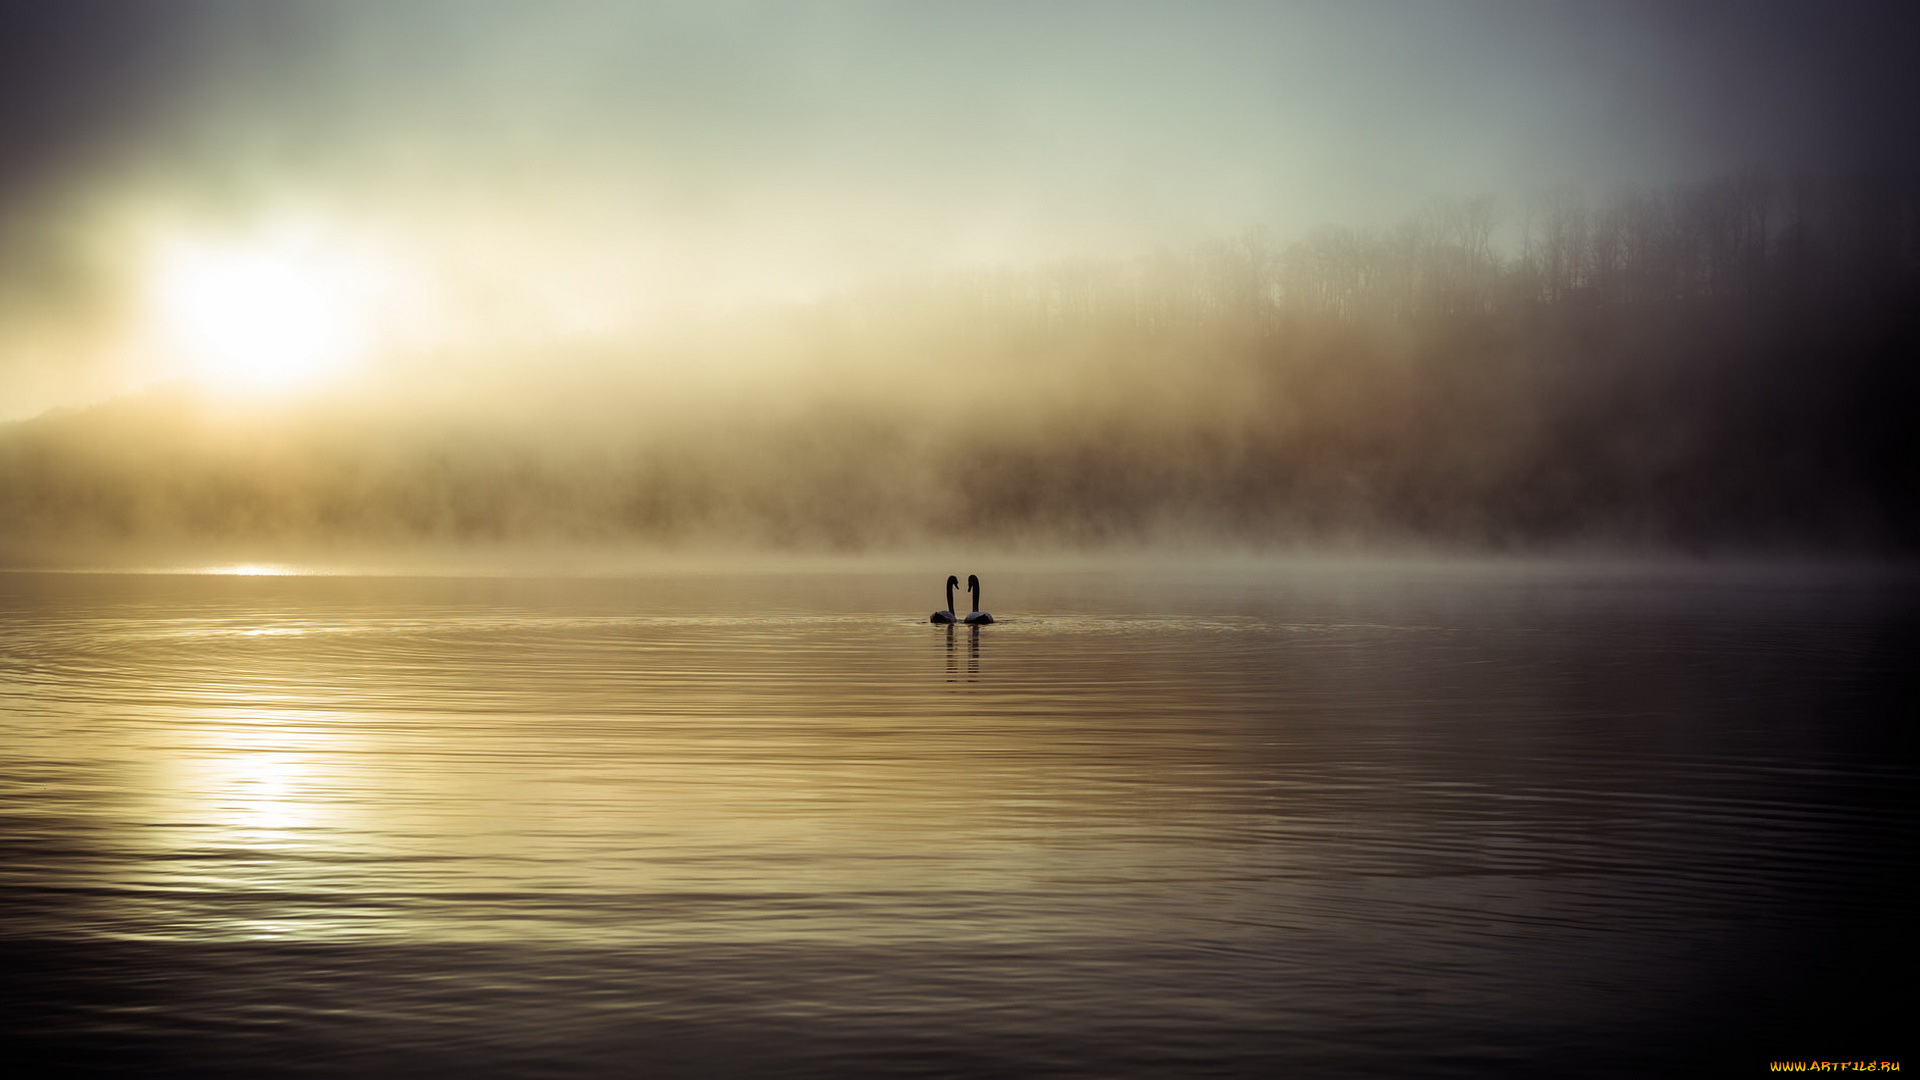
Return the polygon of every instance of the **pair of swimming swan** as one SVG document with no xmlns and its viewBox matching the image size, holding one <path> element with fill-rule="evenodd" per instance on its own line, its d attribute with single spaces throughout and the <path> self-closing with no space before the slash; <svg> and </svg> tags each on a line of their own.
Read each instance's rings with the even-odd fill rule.
<svg viewBox="0 0 1920 1080">
<path fill-rule="evenodd" d="M 970 574 L 967 580 L 967 588 L 972 600 L 972 612 L 962 618 L 956 618 L 954 611 L 954 593 L 959 584 L 957 577 L 950 575 L 946 583 L 946 609 L 933 612 L 929 621 L 936 624 L 950 624 L 961 622 L 971 625 L 989 624 L 994 622 L 993 615 L 980 610 L 979 603 L 981 588 L 978 577 Z"/>
</svg>

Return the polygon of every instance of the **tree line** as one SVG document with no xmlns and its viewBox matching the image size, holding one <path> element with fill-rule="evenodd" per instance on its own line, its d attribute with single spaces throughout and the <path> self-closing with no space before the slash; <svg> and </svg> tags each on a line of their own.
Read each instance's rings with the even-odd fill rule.
<svg viewBox="0 0 1920 1080">
<path fill-rule="evenodd" d="M 541 365 L 468 412 L 289 408 L 238 436 L 173 395 L 14 424 L 0 434 L 0 513 L 21 545 L 77 536 L 115 540 L 562 540 L 858 549 L 941 540 L 1016 545 L 1219 542 L 1247 546 L 1406 542 L 1503 549 L 1597 544 L 1698 550 L 1909 551 L 1919 545 L 1920 198 L 1913 177 L 1863 173 L 1819 178 L 1741 177 L 1594 200 L 1561 195 L 1506 218 L 1491 198 L 1435 205 L 1391 229 L 1330 229 L 1283 244 L 1264 231 L 1130 259 L 1083 259 L 894 282 L 677 340 L 615 350 L 556 383 Z"/>
</svg>

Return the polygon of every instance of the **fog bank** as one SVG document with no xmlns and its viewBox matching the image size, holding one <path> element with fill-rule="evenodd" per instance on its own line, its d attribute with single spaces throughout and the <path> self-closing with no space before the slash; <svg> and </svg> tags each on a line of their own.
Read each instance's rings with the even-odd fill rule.
<svg viewBox="0 0 1920 1080">
<path fill-rule="evenodd" d="M 1390 230 L 1325 230 L 1285 243 L 1263 232 L 1127 259 L 1062 261 L 1034 269 L 934 275 L 685 328 L 624 350 L 556 352 L 469 366 L 461 378 L 394 382 L 385 395 L 312 396 L 266 409 L 169 389 L 0 428 L 0 514 L 16 561 L 83 544 L 131 547 L 543 543 L 785 551 L 876 551 L 933 545 L 1009 551 L 1167 544 L 1264 548 L 1407 544 L 1510 551 L 1589 545 L 1696 551 L 1911 552 L 1919 541 L 1916 362 L 1920 339 L 1920 200 L 1911 177 L 1865 173 L 1816 179 L 1751 176 L 1586 201 L 1563 197 L 1523 215 L 1521 250 L 1503 254 L 1491 238 L 1501 210 L 1488 200 L 1437 204 Z"/>
</svg>

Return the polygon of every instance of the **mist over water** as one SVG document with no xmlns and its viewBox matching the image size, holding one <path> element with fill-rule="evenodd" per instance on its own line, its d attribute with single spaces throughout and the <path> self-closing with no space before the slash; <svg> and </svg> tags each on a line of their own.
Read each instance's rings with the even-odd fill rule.
<svg viewBox="0 0 1920 1080">
<path fill-rule="evenodd" d="M 1878 5 L 1549 9 L 1525 5 L 916 8 L 573 4 L 251 5 L 204 0 L 159 13 L 103 1 L 18 17 L 0 143 L 0 559 L 12 565 L 141 565 L 198 549 L 255 558 L 469 543 L 857 551 L 924 550 L 959 533 L 984 548 L 1190 547 L 1911 552 L 1919 455 L 1911 432 L 1920 281 L 1912 63 L 1920 22 Z"/>
<path fill-rule="evenodd" d="M 1920 456 L 1912 431 L 1920 293 L 1915 187 L 1901 178 L 1864 174 L 1821 181 L 1752 177 L 1592 203 L 1557 203 L 1516 255 L 1495 250 L 1491 201 L 1441 204 L 1387 232 L 1332 231 L 1283 244 L 1258 231 L 1180 253 L 931 278 L 700 326 L 598 352 L 552 348 L 499 363 L 277 402 L 238 401 L 176 388 L 0 430 L 0 497 L 15 563 L 57 561 L 91 545 L 138 564 L 143 550 L 210 546 L 298 556 L 331 546 L 498 543 L 887 551 L 961 542 L 993 550 L 1157 545 L 1289 548 L 1432 545 L 1448 548 L 1897 553 L 1914 549 Z"/>
<path fill-rule="evenodd" d="M 1764 1069 L 1766 1060 L 1899 1060 L 1910 885 L 1920 488 L 1920 16 L 1879 3 L 771 4 L 68 2 L 0 10 L 0 1060 L 52 1075 L 1591 1075 Z M 947 574 L 980 576 L 992 626 L 932 625 Z"/>
</svg>

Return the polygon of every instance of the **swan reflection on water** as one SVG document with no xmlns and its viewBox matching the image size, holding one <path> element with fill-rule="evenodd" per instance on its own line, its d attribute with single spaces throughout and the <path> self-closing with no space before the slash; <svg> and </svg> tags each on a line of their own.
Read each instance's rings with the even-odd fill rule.
<svg viewBox="0 0 1920 1080">
<path fill-rule="evenodd" d="M 946 635 L 947 665 L 947 682 L 977 682 L 980 674 L 980 633 L 977 624 L 968 627 L 964 678 L 961 671 L 954 626 L 948 625 Z"/>
</svg>

